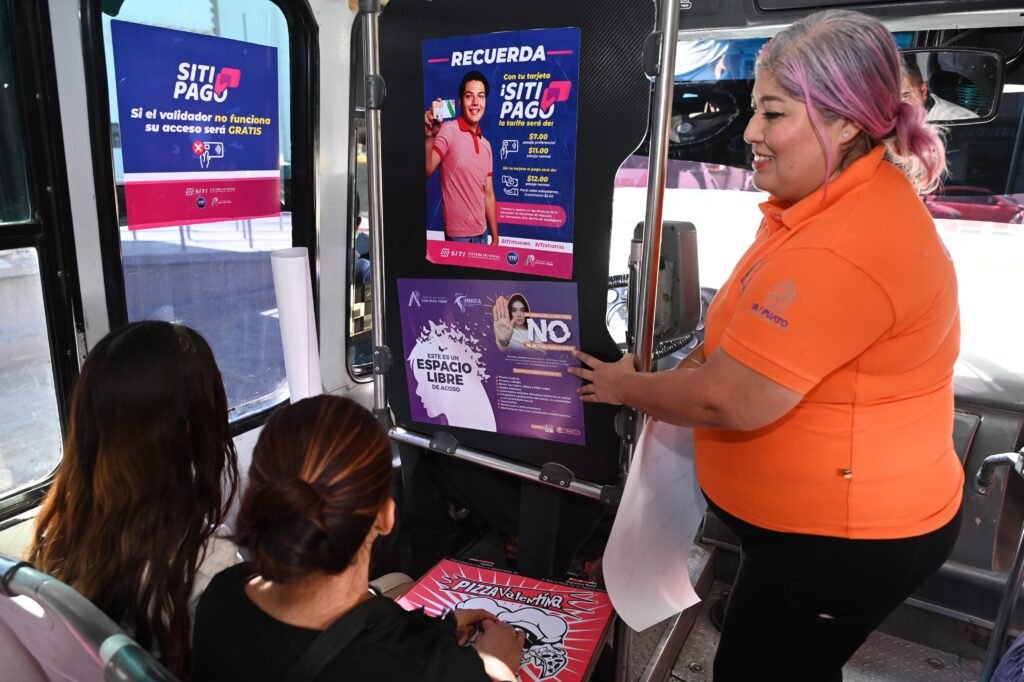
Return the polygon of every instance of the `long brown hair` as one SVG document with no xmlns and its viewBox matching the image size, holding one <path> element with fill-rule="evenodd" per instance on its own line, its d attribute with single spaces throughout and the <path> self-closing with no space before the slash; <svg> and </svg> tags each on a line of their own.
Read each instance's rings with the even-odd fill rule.
<svg viewBox="0 0 1024 682">
<path fill-rule="evenodd" d="M 365 408 L 346 398 L 322 394 L 279 409 L 268 419 L 255 447 L 248 482 L 238 514 L 236 542 L 249 551 L 256 571 L 264 578 L 285 584 L 315 573 L 337 574 L 349 566 L 366 539 L 379 510 L 389 498 L 392 467 L 390 444 L 384 428 Z"/>
<path fill-rule="evenodd" d="M 229 433 L 227 403 L 222 380 L 209 345 L 195 330 L 166 322 L 148 321 L 126 325 L 103 338 L 88 355 L 74 390 L 63 461 L 40 512 L 29 559 L 35 566 L 74 587 L 132 634 L 142 647 L 158 650 L 166 665 L 178 676 L 186 676 L 189 669 L 190 624 L 188 606 L 197 567 L 202 561 L 206 543 L 224 517 L 238 481 L 236 453 Z"/>
</svg>

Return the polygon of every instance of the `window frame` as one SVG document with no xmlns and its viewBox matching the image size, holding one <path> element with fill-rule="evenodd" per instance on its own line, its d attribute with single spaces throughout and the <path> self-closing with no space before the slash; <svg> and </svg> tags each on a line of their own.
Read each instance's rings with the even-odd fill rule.
<svg viewBox="0 0 1024 682">
<path fill-rule="evenodd" d="M 346 229 L 346 243 L 348 252 L 354 249 L 356 224 L 355 201 L 358 191 L 357 175 L 359 131 L 361 127 L 365 138 L 366 111 L 363 96 L 366 74 L 363 66 L 361 21 L 358 16 L 352 26 L 350 34 L 350 81 L 349 156 L 347 194 L 348 207 Z M 350 378 L 358 384 L 367 384 L 373 381 L 372 363 L 364 363 L 357 366 L 354 362 L 354 350 L 357 342 L 364 342 L 368 335 L 372 335 L 372 327 L 353 334 L 351 331 L 354 300 L 352 295 L 353 291 L 351 256 L 347 260 L 348 273 L 346 278 L 345 301 L 346 370 Z M 369 196 L 361 199 L 366 202 L 362 207 L 368 209 Z M 373 266 L 371 250 L 371 268 Z"/>
<path fill-rule="evenodd" d="M 268 0 L 282 12 L 288 28 L 291 94 L 291 178 L 282 180 L 286 202 L 282 207 L 292 213 L 292 247 L 308 247 L 317 333 L 320 329 L 317 239 L 318 230 L 316 169 L 319 137 L 319 45 L 317 20 L 306 0 Z M 102 0 L 81 0 L 81 30 L 85 68 L 87 106 L 100 243 L 109 327 L 113 329 L 128 323 L 127 301 L 118 222 L 118 201 L 113 162 L 113 151 L 102 21 Z M 271 405 L 260 411 L 231 421 L 231 434 L 237 435 L 262 425 L 269 414 L 286 400 Z"/>
<path fill-rule="evenodd" d="M 73 235 L 63 136 L 57 92 L 56 68 L 52 46 L 48 2 L 26 3 L 17 0 L 2 0 L 7 11 L 9 35 L 2 38 L 10 40 L 24 143 L 31 213 L 27 222 L 5 224 L 0 231 L 0 250 L 31 247 L 37 253 L 58 418 L 62 437 L 66 434 L 72 387 L 79 373 L 79 339 L 84 333 L 81 297 Z M 0 522 L 34 507 L 52 483 L 53 473 L 34 483 L 0 498 Z"/>
</svg>

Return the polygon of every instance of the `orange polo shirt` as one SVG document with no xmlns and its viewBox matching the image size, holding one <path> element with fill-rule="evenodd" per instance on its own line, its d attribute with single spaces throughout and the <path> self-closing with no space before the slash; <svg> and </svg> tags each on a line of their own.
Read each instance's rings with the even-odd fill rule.
<svg viewBox="0 0 1024 682">
<path fill-rule="evenodd" d="M 770 530 L 860 539 L 903 538 L 934 531 L 952 519 L 960 504 L 965 473 L 953 448 L 953 366 L 959 352 L 959 315 L 954 267 L 922 202 L 901 172 L 884 158 L 880 146 L 842 172 L 830 185 L 789 206 L 773 199 L 761 205 L 764 217 L 755 240 L 716 297 L 706 317 L 705 353 L 723 352 L 779 384 L 804 394 L 803 400 L 778 422 L 751 432 L 695 429 L 697 474 L 709 498 L 735 517 Z"/>
</svg>

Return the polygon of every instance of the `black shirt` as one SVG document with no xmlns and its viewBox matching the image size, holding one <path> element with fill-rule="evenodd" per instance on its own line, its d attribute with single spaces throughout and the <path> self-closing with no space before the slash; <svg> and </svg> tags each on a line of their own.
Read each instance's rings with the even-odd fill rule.
<svg viewBox="0 0 1024 682">
<path fill-rule="evenodd" d="M 192 664 L 194 682 L 213 681 L 277 682 L 283 678 L 293 663 L 321 632 L 316 630 L 293 626 L 274 619 L 253 603 L 245 593 L 244 586 L 255 574 L 250 564 L 238 564 L 219 573 L 210 583 L 199 602 L 194 625 Z M 333 658 L 317 682 L 406 681 L 491 682 L 474 648 L 457 646 L 453 620 L 427 617 L 423 612 L 408 612 L 387 598 L 377 596 L 387 602 L 383 617 L 374 628 L 362 632 Z"/>
</svg>

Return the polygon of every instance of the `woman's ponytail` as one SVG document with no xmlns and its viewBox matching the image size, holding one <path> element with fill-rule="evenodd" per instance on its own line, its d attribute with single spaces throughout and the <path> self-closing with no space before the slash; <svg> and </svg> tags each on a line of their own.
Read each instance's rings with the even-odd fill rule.
<svg viewBox="0 0 1024 682">
<path fill-rule="evenodd" d="M 892 160 L 903 169 L 910 180 L 921 193 L 929 193 L 938 187 L 946 170 L 945 147 L 938 128 L 926 122 L 927 112 L 923 107 L 907 102 L 902 102 L 896 114 L 896 123 L 891 135 L 883 139 Z"/>
</svg>

